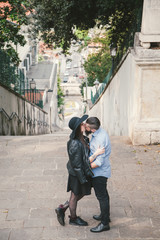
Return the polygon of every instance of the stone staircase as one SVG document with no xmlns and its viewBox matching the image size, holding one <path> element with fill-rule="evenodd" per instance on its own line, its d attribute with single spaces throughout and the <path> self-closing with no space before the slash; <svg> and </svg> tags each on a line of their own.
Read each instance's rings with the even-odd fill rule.
<svg viewBox="0 0 160 240">
<path fill-rule="evenodd" d="M 66 148 L 66 144 L 68 140 L 69 130 L 61 131 L 52 134 L 32 136 L 0 136 L 0 240 L 81 240 L 106 239 L 111 240 L 132 239 L 160 239 L 160 204 L 160 191 L 159 187 L 160 177 L 160 145 L 149 146 L 142 146 L 136 147 L 131 145 L 127 137 L 111 137 L 112 149 L 111 159 L 112 171 L 112 176 L 108 183 L 108 187 L 111 200 L 111 230 L 107 232 L 103 232 L 98 235 L 90 232 L 90 228 L 96 226 L 97 222 L 91 217 L 95 214 L 99 214 L 99 207 L 93 191 L 91 196 L 87 196 L 78 203 L 77 214 L 87 221 L 90 226 L 84 227 L 77 227 L 69 225 L 68 220 L 69 210 L 66 214 L 66 224 L 63 228 L 57 221 L 54 209 L 61 203 L 65 202 L 71 194 L 66 192 L 68 176 L 66 166 L 68 159 Z"/>
</svg>

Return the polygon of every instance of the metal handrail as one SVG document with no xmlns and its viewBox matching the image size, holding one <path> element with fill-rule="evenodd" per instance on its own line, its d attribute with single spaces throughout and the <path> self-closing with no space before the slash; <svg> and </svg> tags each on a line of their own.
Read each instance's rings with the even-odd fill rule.
<svg viewBox="0 0 160 240">
<path fill-rule="evenodd" d="M 37 125 L 46 126 L 48 127 L 49 125 L 47 122 L 43 121 L 42 121 L 35 119 L 34 120 L 30 118 L 27 118 L 25 115 L 20 118 L 17 114 L 16 112 L 12 112 L 10 116 L 8 115 L 6 111 L 2 108 L 0 108 L 0 112 L 2 112 L 2 113 L 9 121 L 13 119 L 15 115 L 16 118 L 17 116 L 18 122 L 19 124 L 23 122 L 23 120 L 26 120 L 27 122 L 27 124 L 34 125 L 35 125 L 35 122 L 37 122 Z"/>
<path fill-rule="evenodd" d="M 112 66 L 106 77 L 99 88 L 95 94 L 94 96 L 92 90 L 91 91 L 91 100 L 93 105 L 99 98 L 103 92 L 104 90 L 112 79 L 117 70 L 130 52 L 130 47 L 126 53 L 125 51 L 125 54 L 121 56 L 117 55 L 116 59 L 115 57 L 114 65 L 112 65 Z"/>
<path fill-rule="evenodd" d="M 95 94 L 96 95 L 93 95 L 93 91 L 91 89 L 91 99 L 93 105 L 102 93 L 109 82 L 113 73 L 113 68 L 111 68 L 109 72 L 99 88 Z"/>
<path fill-rule="evenodd" d="M 134 36 L 136 32 L 140 32 L 141 27 L 142 13 L 142 8 L 140 8 L 137 13 L 136 16 L 136 20 L 134 24 L 130 30 L 128 34 L 128 37 L 124 39 L 123 46 L 122 44 L 121 48 L 117 49 L 117 52 L 116 57 L 112 57 L 112 66 L 106 77 L 102 83 L 100 87 L 96 93 L 94 96 L 92 90 L 91 92 L 91 100 L 93 105 L 98 99 L 103 92 L 105 88 L 108 84 L 112 78 L 114 74 L 128 53 L 128 49 L 130 49 L 130 47 L 133 47 L 134 41 Z"/>
<path fill-rule="evenodd" d="M 1 83 L 15 92 L 18 93 L 26 99 L 31 102 L 43 109 L 43 98 L 42 98 L 40 90 L 36 89 L 36 88 L 33 90 L 30 88 L 29 79 L 25 77 L 24 73 L 23 73 L 22 69 L 18 68 L 17 67 L 11 60 L 9 56 L 5 51 L 0 50 L 0 60 L 1 58 L 0 65 L 0 83 Z"/>
</svg>

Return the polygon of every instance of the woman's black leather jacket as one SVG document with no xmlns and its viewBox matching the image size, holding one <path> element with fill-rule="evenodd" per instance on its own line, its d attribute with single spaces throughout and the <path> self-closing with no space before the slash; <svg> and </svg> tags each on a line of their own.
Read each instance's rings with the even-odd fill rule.
<svg viewBox="0 0 160 240">
<path fill-rule="evenodd" d="M 67 144 L 67 148 L 69 157 L 69 160 L 67 164 L 67 168 L 70 175 L 77 176 L 77 177 L 82 185 L 83 184 L 88 181 L 87 180 L 88 177 L 92 177 L 93 175 L 89 160 L 89 151 L 88 147 L 83 144 L 82 143 L 80 140 L 76 139 L 70 139 Z"/>
</svg>

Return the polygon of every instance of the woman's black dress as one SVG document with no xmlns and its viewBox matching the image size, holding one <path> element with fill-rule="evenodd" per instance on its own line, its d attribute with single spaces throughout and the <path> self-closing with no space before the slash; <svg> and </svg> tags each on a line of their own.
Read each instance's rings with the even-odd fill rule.
<svg viewBox="0 0 160 240">
<path fill-rule="evenodd" d="M 76 176 L 73 176 L 69 174 L 68 180 L 67 191 L 67 192 L 71 191 L 76 195 L 90 195 L 91 193 L 91 178 L 86 179 L 89 181 L 87 183 L 81 184 Z"/>
<path fill-rule="evenodd" d="M 91 177 L 86 177 L 87 181 L 86 183 L 82 184 L 80 182 L 77 176 L 75 176 L 69 173 L 68 180 L 67 188 L 67 192 L 71 191 L 76 195 L 90 195 L 91 193 Z M 85 151 L 83 152 L 85 152 L 87 156 L 87 160 L 89 156 L 89 150 L 87 146 L 83 145 Z"/>
</svg>

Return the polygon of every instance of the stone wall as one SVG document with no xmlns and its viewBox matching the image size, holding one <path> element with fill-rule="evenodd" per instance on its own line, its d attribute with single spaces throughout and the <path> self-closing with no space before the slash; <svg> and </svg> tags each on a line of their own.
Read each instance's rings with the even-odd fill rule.
<svg viewBox="0 0 160 240">
<path fill-rule="evenodd" d="M 47 113 L 37 106 L 27 101 L 22 97 L 18 94 L 11 90 L 1 84 L 0 85 L 0 135 L 29 135 L 42 134 L 49 133 L 48 117 Z"/>
<path fill-rule="evenodd" d="M 153 55 L 157 52 L 153 52 L 154 50 L 150 49 L 150 57 L 141 57 L 136 53 L 135 49 L 131 49 L 126 55 L 120 67 L 101 97 L 90 110 L 89 113 L 90 116 L 96 116 L 100 118 L 103 127 L 107 130 L 110 135 L 125 136 L 129 136 L 131 140 L 134 145 L 149 144 L 153 144 L 160 143 L 160 77 L 160 57 L 155 59 Z"/>
<path fill-rule="evenodd" d="M 155 144 L 160 143 L 160 23 L 160 0 L 144 0 L 143 5 L 143 14 L 141 28 L 141 32 L 135 34 L 134 48 L 128 52 L 119 66 L 118 70 L 111 80 L 109 84 L 99 99 L 89 111 L 89 115 L 95 116 L 99 117 L 104 128 L 108 131 L 110 135 L 118 135 L 129 136 L 133 144 L 137 145 L 146 144 Z"/>
</svg>

